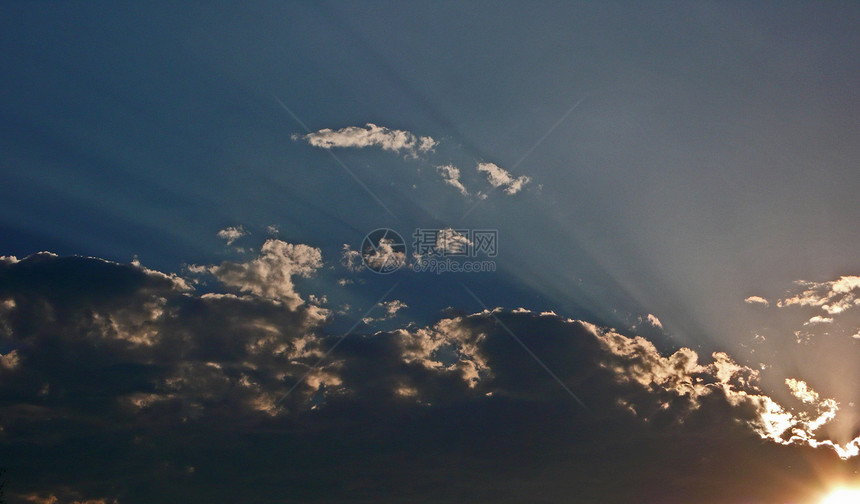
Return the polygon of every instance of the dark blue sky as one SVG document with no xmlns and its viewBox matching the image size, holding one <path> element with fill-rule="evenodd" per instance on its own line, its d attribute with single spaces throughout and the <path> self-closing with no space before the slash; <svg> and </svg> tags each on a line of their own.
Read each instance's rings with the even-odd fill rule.
<svg viewBox="0 0 860 504">
<path fill-rule="evenodd" d="M 665 352 L 688 346 L 705 357 L 717 350 L 762 373 L 763 389 L 786 399 L 785 378 L 805 380 L 825 397 L 837 397 L 847 418 L 827 434 L 842 444 L 854 438 L 859 324 L 852 312 L 858 263 L 860 127 L 860 9 L 855 3 L 743 2 L 430 2 L 71 3 L 7 2 L 0 9 L 0 255 L 23 257 L 42 251 L 131 263 L 196 281 L 196 291 L 300 299 L 332 311 L 323 332 L 347 332 L 394 285 L 388 298 L 408 305 L 395 318 L 358 325 L 359 333 L 430 326 L 455 310 L 471 313 L 494 307 L 549 312 L 645 336 Z M 387 276 L 349 270 L 342 262 L 344 245 L 358 251 L 367 232 L 388 227 L 405 236 L 411 262 L 413 231 L 421 229 L 497 230 L 495 272 L 431 274 L 403 270 Z M 433 148 L 385 147 L 379 139 L 356 144 L 370 123 L 395 134 L 432 138 Z M 293 260 L 277 287 L 261 285 L 275 277 L 230 277 L 242 268 L 280 266 Z M 319 265 L 303 249 L 277 249 L 266 263 L 265 241 L 275 239 L 320 249 Z M 218 231 L 241 226 L 246 233 L 227 245 Z M 325 147 L 313 141 L 334 134 L 341 140 Z M 458 169 L 454 185 L 442 165 Z"/>
</svg>

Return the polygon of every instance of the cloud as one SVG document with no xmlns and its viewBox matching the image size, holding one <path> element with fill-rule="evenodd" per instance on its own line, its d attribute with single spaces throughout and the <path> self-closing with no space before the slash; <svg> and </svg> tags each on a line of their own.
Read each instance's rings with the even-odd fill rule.
<svg viewBox="0 0 860 504">
<path fill-rule="evenodd" d="M 194 272 L 206 271 L 214 276 L 226 286 L 235 288 L 242 292 L 247 292 L 260 296 L 285 302 L 292 310 L 304 302 L 295 291 L 293 281 L 294 276 L 308 277 L 322 266 L 321 251 L 316 248 L 301 244 L 294 245 L 277 239 L 269 239 L 262 245 L 259 257 L 246 263 L 223 262 L 222 264 L 204 267 L 193 266 L 189 269 Z"/>
<path fill-rule="evenodd" d="M 794 333 L 797 343 L 806 344 L 823 345 L 840 354 L 849 350 L 847 346 L 840 349 L 834 347 L 853 340 L 860 326 L 860 280 L 858 276 L 844 275 L 833 280 L 816 282 L 808 281 L 796 281 L 794 287 L 776 302 L 778 318 L 770 321 L 770 325 L 779 324 L 778 330 L 784 333 Z"/>
<path fill-rule="evenodd" d="M 248 232 L 244 230 L 242 225 L 234 227 L 228 227 L 219 231 L 217 234 L 218 237 L 226 241 L 226 245 L 230 245 L 240 238 L 249 234 Z"/>
<path fill-rule="evenodd" d="M 646 319 L 650 325 L 651 325 L 660 329 L 663 329 L 663 326 L 661 322 L 657 317 L 652 314 L 648 314 Z"/>
<path fill-rule="evenodd" d="M 408 305 L 402 301 L 398 300 L 379 302 L 376 306 L 382 308 L 384 312 L 381 317 L 372 317 L 370 316 L 362 318 L 362 322 L 369 325 L 375 322 L 387 321 L 392 319 L 397 316 L 397 312 L 408 307 Z"/>
<path fill-rule="evenodd" d="M 795 411 L 784 407 L 757 387 L 759 371 L 735 363 L 726 353 L 713 353 L 713 363 L 705 366 L 698 364 L 697 354 L 690 349 L 682 348 L 669 357 L 662 357 L 651 343 L 641 338 L 627 338 L 611 332 L 598 330 L 597 334 L 604 340 L 612 354 L 622 357 L 626 362 L 613 368 L 622 380 L 637 383 L 653 391 L 665 391 L 685 399 L 682 405 L 680 418 L 691 412 L 705 409 L 706 400 L 715 397 L 732 407 L 732 416 L 748 426 L 763 439 L 782 445 L 803 445 L 815 448 L 824 447 L 831 449 L 843 460 L 860 454 L 860 437 L 841 444 L 828 439 L 820 439 L 816 431 L 834 419 L 839 406 L 834 399 L 822 399 L 802 381 L 787 378 L 786 383 L 793 395 L 809 406 L 807 410 Z M 634 412 L 640 411 L 631 405 Z"/>
<path fill-rule="evenodd" d="M 825 282 L 807 282 L 801 281 L 796 283 L 803 289 L 800 293 L 777 301 L 780 308 L 794 305 L 819 307 L 828 314 L 836 315 L 860 305 L 860 276 L 843 276 L 836 280 Z"/>
<path fill-rule="evenodd" d="M 464 196 L 469 196 L 469 193 L 465 187 L 460 181 L 460 170 L 452 165 L 451 164 L 438 166 L 436 167 L 437 171 L 441 174 L 445 183 L 454 187 Z"/>
<path fill-rule="evenodd" d="M 809 387 L 806 382 L 790 378 L 785 380 L 786 385 L 788 386 L 792 394 L 798 399 L 805 403 L 810 404 L 819 403 L 820 395 L 810 388 Z"/>
<path fill-rule="evenodd" d="M 207 416 L 222 421 L 273 416 L 297 403 L 306 408 L 310 384 L 337 384 L 337 378 L 310 367 L 322 354 L 316 332 L 328 321 L 328 311 L 315 306 L 275 302 L 263 296 L 189 292 L 184 283 L 135 265 L 124 265 L 96 259 L 39 254 L 0 268 L 0 299 L 14 299 L 14 307 L 0 316 L 8 330 L 0 335 L 0 346 L 16 348 L 3 354 L 0 376 L 0 442 L 12 442 L 2 435 L 32 422 L 36 425 L 69 415 L 77 418 L 66 429 L 89 429 L 109 419 L 112 431 L 173 425 Z M 306 382 L 286 401 L 279 400 L 307 374 Z"/>
<path fill-rule="evenodd" d="M 292 137 L 295 139 L 300 138 L 306 141 L 312 146 L 325 149 L 340 148 L 355 148 L 378 147 L 390 151 L 399 153 L 403 152 L 413 157 L 430 151 L 439 143 L 431 137 L 427 136 L 419 137 L 407 131 L 386 128 L 368 122 L 364 127 L 351 126 L 336 130 L 326 128 L 306 135 Z"/>
<path fill-rule="evenodd" d="M 803 324 L 805 325 L 824 324 L 828 324 L 833 322 L 833 318 L 820 316 L 813 316 L 806 322 Z"/>
<path fill-rule="evenodd" d="M 509 172 L 499 167 L 493 163 L 479 163 L 477 167 L 478 171 L 486 174 L 487 179 L 494 188 L 503 187 L 504 192 L 509 195 L 517 194 L 524 186 L 530 182 L 530 177 L 526 176 L 522 176 L 515 178 L 511 176 Z"/>
<path fill-rule="evenodd" d="M 364 264 L 360 251 L 352 250 L 350 245 L 344 243 L 342 247 L 341 263 L 349 272 L 359 272 L 364 269 Z"/>
<path fill-rule="evenodd" d="M 387 317 L 391 318 L 395 316 L 397 312 L 408 307 L 408 305 L 402 301 L 398 300 L 393 300 L 379 303 L 380 307 L 384 308 Z"/>
<path fill-rule="evenodd" d="M 18 367 L 20 360 L 18 354 L 16 350 L 13 350 L 5 354 L 0 353 L 0 369 L 11 371 L 14 371 Z"/>
<path fill-rule="evenodd" d="M 538 492 L 552 502 L 576 492 L 593 502 L 630 502 L 645 494 L 660 502 L 680 502 L 694 490 L 707 503 L 741 501 L 784 502 L 768 471 L 818 457 L 815 445 L 847 458 L 860 442 L 839 444 L 822 437 L 819 429 L 835 417 L 839 406 L 799 380 L 785 381 L 799 405 L 786 408 L 757 386 L 759 373 L 718 352 L 704 361 L 689 347 L 662 354 L 651 341 L 545 312 L 493 310 L 476 313 L 453 312 L 425 326 L 412 322 L 371 334 L 328 334 L 328 313 L 310 303 L 284 302 L 300 295 L 286 277 L 315 272 L 321 262 L 313 248 L 269 240 L 256 259 L 213 272 L 226 292 L 198 292 L 174 275 L 96 259 L 39 254 L 20 260 L 0 262 L 0 346 L 4 358 L 15 352 L 16 365 L 0 367 L 0 453 L 14 461 L 22 495 L 55 496 L 71 503 L 84 497 L 141 503 L 154 493 L 164 503 L 210 500 L 266 501 L 289 490 L 304 501 L 368 500 L 408 500 L 416 491 L 401 466 L 427 483 L 420 493 L 436 503 L 463 501 L 451 488 L 467 488 L 476 501 L 519 502 Z M 394 299 L 379 304 L 387 317 L 401 313 L 406 303 Z M 546 371 L 547 367 L 589 406 L 586 412 Z M 517 474 L 516 482 L 498 493 L 498 474 Z M 748 460 L 742 475 L 732 470 L 741 454 Z M 80 463 L 52 469 L 73 454 Z M 528 346 L 545 369 L 519 345 Z M 617 485 L 619 470 L 625 474 L 625 485 Z M 759 481 L 753 490 L 743 481 Z"/>
<path fill-rule="evenodd" d="M 750 304 L 755 304 L 762 305 L 766 307 L 769 306 L 769 302 L 764 298 L 759 296 L 750 296 L 745 299 L 744 300 L 745 303 Z"/>
</svg>

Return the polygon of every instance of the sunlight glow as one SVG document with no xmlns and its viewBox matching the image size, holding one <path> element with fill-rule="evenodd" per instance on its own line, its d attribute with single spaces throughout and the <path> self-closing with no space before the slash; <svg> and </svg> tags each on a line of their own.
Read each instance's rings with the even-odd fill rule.
<svg viewBox="0 0 860 504">
<path fill-rule="evenodd" d="M 835 490 L 821 500 L 820 504 L 853 504 L 860 503 L 860 489 L 851 489 L 842 488 Z"/>
</svg>

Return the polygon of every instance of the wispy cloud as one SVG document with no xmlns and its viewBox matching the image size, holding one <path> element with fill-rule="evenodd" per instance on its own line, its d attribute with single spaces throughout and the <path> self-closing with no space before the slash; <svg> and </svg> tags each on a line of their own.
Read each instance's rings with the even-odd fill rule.
<svg viewBox="0 0 860 504">
<path fill-rule="evenodd" d="M 509 195 L 515 194 L 521 190 L 527 184 L 531 181 L 530 177 L 524 175 L 516 178 L 512 177 L 510 173 L 493 163 L 479 163 L 477 167 L 478 171 L 485 174 L 489 183 L 495 188 L 502 187 L 504 192 Z"/>
<path fill-rule="evenodd" d="M 451 164 L 438 166 L 436 168 L 441 175 L 445 183 L 454 187 L 464 196 L 469 196 L 469 192 L 461 182 L 460 179 L 460 170 Z"/>
<path fill-rule="evenodd" d="M 417 136 L 408 131 L 391 129 L 368 122 L 364 127 L 350 126 L 336 130 L 328 128 L 302 135 L 294 135 L 293 139 L 302 139 L 308 142 L 312 146 L 325 149 L 340 148 L 355 148 L 378 147 L 388 151 L 406 154 L 416 158 L 419 153 L 428 153 L 439 143 L 430 136 Z"/>
<path fill-rule="evenodd" d="M 362 318 L 362 322 L 369 325 L 375 322 L 380 322 L 390 320 L 397 316 L 398 312 L 408 307 L 406 303 L 400 300 L 393 300 L 389 301 L 384 301 L 377 303 L 377 307 L 381 307 L 384 311 L 383 315 L 379 317 L 366 316 Z"/>
<path fill-rule="evenodd" d="M 825 282 L 797 282 L 804 290 L 793 296 L 777 301 L 780 308 L 794 305 L 819 307 L 828 314 L 835 315 L 860 305 L 860 276 L 843 276 L 836 280 Z"/>
<path fill-rule="evenodd" d="M 233 244 L 237 240 L 244 236 L 249 234 L 244 228 L 240 225 L 233 227 L 233 226 L 220 230 L 217 234 L 218 238 L 225 240 L 228 246 Z"/>
</svg>

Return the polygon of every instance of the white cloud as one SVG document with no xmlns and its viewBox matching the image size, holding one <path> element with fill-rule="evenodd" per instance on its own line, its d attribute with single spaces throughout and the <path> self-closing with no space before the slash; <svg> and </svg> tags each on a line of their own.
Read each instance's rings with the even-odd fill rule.
<svg viewBox="0 0 860 504">
<path fill-rule="evenodd" d="M 234 227 L 233 226 L 220 230 L 217 234 L 218 237 L 225 240 L 227 245 L 231 245 L 240 238 L 249 234 L 248 232 L 244 230 L 243 226 L 239 225 Z"/>
<path fill-rule="evenodd" d="M 292 277 L 297 275 L 306 277 L 312 274 L 322 266 L 321 253 L 320 249 L 301 244 L 294 245 L 275 239 L 269 239 L 262 246 L 259 257 L 245 263 L 225 262 L 219 265 L 205 267 L 204 270 L 212 274 L 226 286 L 236 288 L 243 292 L 248 292 L 259 296 L 283 301 L 293 310 L 304 302 L 295 290 Z M 195 272 L 201 271 L 200 267 L 191 266 L 188 271 Z"/>
<path fill-rule="evenodd" d="M 439 143 L 429 136 L 418 137 L 407 131 L 390 129 L 367 122 L 365 127 L 351 126 L 336 130 L 326 128 L 300 137 L 294 134 L 293 139 L 300 138 L 306 140 L 311 146 L 327 149 L 338 147 L 364 148 L 373 146 L 397 153 L 404 152 L 415 158 L 420 153 L 429 152 Z"/>
<path fill-rule="evenodd" d="M 806 382 L 794 379 L 795 378 L 787 378 L 785 381 L 791 392 L 795 397 L 805 403 L 809 404 L 818 402 L 820 399 L 820 395 L 809 387 Z"/>
<path fill-rule="evenodd" d="M 860 335 L 860 298 L 860 276 L 846 275 L 827 281 L 796 281 L 794 287 L 786 292 L 782 298 L 776 300 L 775 304 L 779 309 L 778 314 L 795 327 L 785 327 L 792 330 L 799 344 L 811 344 L 823 335 L 838 338 L 849 338 L 860 339 L 854 335 Z"/>
<path fill-rule="evenodd" d="M 826 282 L 797 282 L 804 290 L 798 294 L 778 301 L 778 306 L 782 308 L 793 305 L 819 307 L 828 314 L 833 315 L 839 314 L 860 304 L 860 276 L 842 276 L 837 280 Z"/>
<path fill-rule="evenodd" d="M 478 171 L 486 174 L 488 180 L 493 187 L 503 187 L 504 192 L 509 195 L 517 194 L 524 186 L 530 182 L 530 177 L 526 176 L 521 176 L 516 178 L 512 177 L 510 173 L 493 163 L 479 163 L 477 167 Z"/>
<path fill-rule="evenodd" d="M 750 296 L 745 299 L 744 300 L 745 303 L 750 304 L 757 304 L 762 305 L 766 307 L 769 306 L 769 302 L 764 298 L 759 296 Z"/>
<path fill-rule="evenodd" d="M 408 305 L 402 301 L 398 300 L 392 300 L 385 302 L 379 303 L 379 307 L 380 306 L 384 308 L 386 312 L 386 316 L 390 318 L 395 316 L 399 310 L 404 309 L 408 307 Z"/>
<path fill-rule="evenodd" d="M 657 317 L 652 314 L 648 314 L 646 320 L 653 326 L 658 328 L 663 329 L 663 326 L 661 322 Z"/>
<path fill-rule="evenodd" d="M 469 196 L 469 193 L 460 180 L 460 170 L 452 165 L 449 164 L 436 167 L 437 171 L 441 174 L 445 183 L 454 187 L 464 196 Z"/>
<path fill-rule="evenodd" d="M 804 325 L 827 324 L 832 323 L 834 318 L 820 316 L 816 315 L 816 316 L 811 317 L 808 321 L 804 323 Z"/>
</svg>

